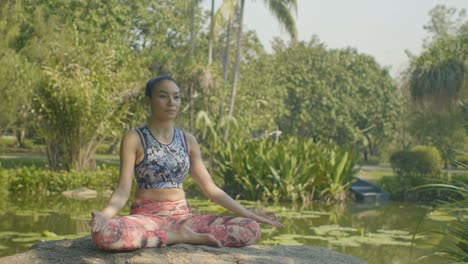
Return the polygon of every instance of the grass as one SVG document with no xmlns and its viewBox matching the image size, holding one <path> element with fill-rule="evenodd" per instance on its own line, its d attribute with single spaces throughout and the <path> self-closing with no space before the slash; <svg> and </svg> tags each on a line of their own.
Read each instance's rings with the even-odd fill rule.
<svg viewBox="0 0 468 264">
<path fill-rule="evenodd" d="M 6 138 L 2 137 L 1 139 L 0 137 L 0 154 L 7 154 L 5 153 L 12 154 L 43 154 L 45 151 L 45 145 L 43 145 L 35 144 L 33 140 L 31 139 L 25 139 L 25 146 L 24 148 L 20 148 L 17 146 L 17 142 L 15 138 L 11 138 L 11 137 Z"/>
<path fill-rule="evenodd" d="M 47 168 L 48 163 L 46 155 L 37 155 L 33 156 L 31 155 L 27 156 L 14 154 L 15 155 L 6 155 L 0 156 L 0 168 L 8 169 L 12 169 L 26 167 Z M 97 166 L 118 167 L 119 165 L 119 157 L 116 155 L 97 155 L 97 161 L 96 159 Z"/>
<path fill-rule="evenodd" d="M 391 169 L 387 170 L 382 170 L 378 169 L 380 170 L 360 170 L 358 174 L 358 177 L 363 180 L 368 181 L 374 184 L 378 184 L 379 181 L 384 177 L 392 177 L 397 175 Z"/>
<path fill-rule="evenodd" d="M 16 138 L 9 136 L 11 137 L 0 137 L 0 168 L 11 169 L 25 167 L 47 168 L 48 161 L 45 151 L 46 146 L 35 144 L 32 139 L 26 139 L 25 142 L 26 148 L 20 148 L 16 145 L 17 143 Z M 101 154 L 110 147 L 110 143 L 104 141 L 98 148 L 98 153 L 96 156 L 96 162 L 98 167 L 104 165 L 109 166 L 119 166 L 119 158 L 118 154 Z"/>
</svg>

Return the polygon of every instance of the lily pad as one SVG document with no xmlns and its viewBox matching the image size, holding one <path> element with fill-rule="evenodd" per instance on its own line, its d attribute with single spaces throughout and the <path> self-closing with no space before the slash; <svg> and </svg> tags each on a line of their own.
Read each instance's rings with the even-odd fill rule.
<svg viewBox="0 0 468 264">
<path fill-rule="evenodd" d="M 302 214 L 311 215 L 326 216 L 330 215 L 331 214 L 330 212 L 314 211 L 301 211 Z"/>
<path fill-rule="evenodd" d="M 318 235 L 330 235 L 337 234 L 339 235 L 343 233 L 354 232 L 358 232 L 359 230 L 355 228 L 347 227 L 342 227 L 338 225 L 321 225 L 323 226 L 314 227 L 310 228 Z"/>
<path fill-rule="evenodd" d="M 381 233 L 391 235 L 409 235 L 409 232 L 401 230 L 388 230 L 380 229 L 376 231 L 379 233 Z"/>
<path fill-rule="evenodd" d="M 1 232 L 0 233 L 0 238 L 15 236 L 20 235 L 18 234 L 22 234 L 20 232 L 8 231 L 3 231 Z"/>
</svg>

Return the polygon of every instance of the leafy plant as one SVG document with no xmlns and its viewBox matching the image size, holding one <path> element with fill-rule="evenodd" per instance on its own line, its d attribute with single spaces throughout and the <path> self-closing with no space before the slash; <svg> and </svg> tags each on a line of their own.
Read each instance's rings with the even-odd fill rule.
<svg viewBox="0 0 468 264">
<path fill-rule="evenodd" d="M 419 187 L 420 189 L 427 190 L 431 190 L 436 189 L 445 191 L 449 191 L 455 194 L 453 200 L 446 202 L 440 202 L 439 206 L 431 213 L 441 212 L 455 220 L 441 226 L 441 230 L 432 230 L 427 232 L 439 237 L 439 242 L 434 249 L 434 255 L 442 255 L 453 260 L 453 263 L 468 263 L 468 218 L 466 217 L 468 214 L 468 185 L 465 178 L 465 181 L 461 180 L 455 180 L 450 184 L 430 184 Z M 428 256 L 422 257 L 427 259 Z"/>
<path fill-rule="evenodd" d="M 356 157 L 349 152 L 332 144 L 317 144 L 310 140 L 302 140 L 292 137 L 277 143 L 269 139 L 226 142 L 222 147 L 216 148 L 213 154 L 215 163 L 214 174 L 223 177 L 225 190 L 232 195 L 249 200 L 298 201 L 308 202 L 313 199 L 334 200 L 345 200 L 347 191 L 352 181 L 352 177 L 355 172 Z"/>
</svg>

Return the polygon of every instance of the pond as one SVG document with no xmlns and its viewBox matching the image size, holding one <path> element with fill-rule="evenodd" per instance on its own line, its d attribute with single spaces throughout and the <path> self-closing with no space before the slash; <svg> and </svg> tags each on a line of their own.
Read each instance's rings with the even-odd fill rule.
<svg viewBox="0 0 468 264">
<path fill-rule="evenodd" d="M 436 242 L 422 235 L 416 236 L 416 245 L 410 250 L 415 229 L 420 231 L 435 228 L 442 222 L 433 220 L 429 220 L 425 217 L 429 211 L 428 207 L 402 203 L 368 204 L 349 203 L 345 205 L 315 203 L 305 206 L 290 204 L 279 204 L 264 208 L 260 202 L 240 201 L 245 206 L 252 209 L 264 209 L 276 212 L 286 228 L 278 229 L 263 225 L 262 236 L 259 244 L 268 245 L 307 245 L 324 247 L 366 260 L 370 263 L 412 263 L 416 259 L 431 252 L 425 245 Z M 0 256 L 6 256 L 25 251 L 32 245 L 40 241 L 81 237 L 89 234 L 88 222 L 90 217 L 90 213 L 94 208 L 101 209 L 107 201 L 106 197 L 101 196 L 95 199 L 87 200 L 75 200 L 59 196 L 50 197 L 11 197 L 0 202 Z M 208 201 L 198 200 L 189 200 L 194 212 L 217 214 L 228 214 L 222 208 Z M 448 260 L 437 257 L 431 257 L 417 263 L 435 264 L 448 263 Z M 124 215 L 129 213 L 129 202 L 120 214 Z M 411 262 L 409 261 L 412 250 Z"/>
</svg>

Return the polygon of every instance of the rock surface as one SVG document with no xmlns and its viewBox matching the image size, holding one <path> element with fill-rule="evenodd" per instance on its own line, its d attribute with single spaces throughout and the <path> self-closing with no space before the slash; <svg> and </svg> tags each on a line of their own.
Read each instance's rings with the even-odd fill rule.
<svg viewBox="0 0 468 264">
<path fill-rule="evenodd" d="M 278 263 L 337 264 L 361 264 L 366 262 L 351 256 L 338 253 L 332 251 L 324 248 L 305 246 L 251 246 L 243 248 L 215 248 L 207 246 L 197 246 L 185 244 L 181 244 L 165 247 L 167 248 L 151 248 L 127 252 L 108 252 L 102 251 L 95 247 L 89 236 L 77 239 L 44 242 L 35 245 L 29 251 L 11 256 L 0 258 L 0 264 L 44 264 L 52 263 L 56 264 L 83 263 L 93 263 L 97 264 L 110 263 L 130 263 L 135 264 L 158 263 L 170 264 L 201 263 L 205 264 L 232 263 L 240 264 L 243 263 L 257 263 L 274 264 Z"/>
</svg>

